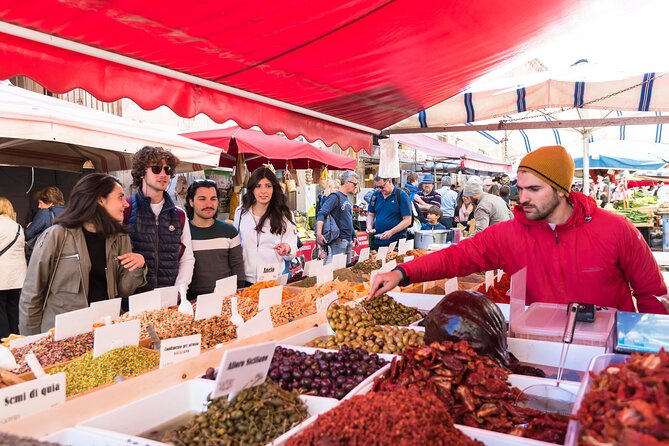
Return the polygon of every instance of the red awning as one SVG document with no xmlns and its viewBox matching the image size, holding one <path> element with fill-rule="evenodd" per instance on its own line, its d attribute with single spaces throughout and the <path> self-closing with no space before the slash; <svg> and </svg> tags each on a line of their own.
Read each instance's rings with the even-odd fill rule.
<svg viewBox="0 0 669 446">
<path fill-rule="evenodd" d="M 248 167 L 252 170 L 265 163 L 273 161 L 276 168 L 284 167 L 283 163 L 290 163 L 291 168 L 297 169 L 314 168 L 325 166 L 340 169 L 355 169 L 356 163 L 355 159 L 316 148 L 308 143 L 289 139 L 276 135 L 267 135 L 261 132 L 253 130 L 246 130 L 239 127 L 228 128 L 206 131 L 185 133 L 181 135 L 194 140 L 223 149 L 225 153 L 221 154 L 220 166 L 231 167 L 235 166 L 237 153 L 256 156 L 245 156 Z"/>
<path fill-rule="evenodd" d="M 541 34 L 544 29 L 567 15 L 578 0 L 528 1 L 524 0 L 426 1 L 419 4 L 408 0 L 350 0 L 342 2 L 269 1 L 241 2 L 237 1 L 184 3 L 149 0 L 130 2 L 121 0 L 95 1 L 9 0 L 0 9 L 0 79 L 25 74 L 58 94 L 80 86 L 106 102 L 127 96 L 148 110 L 165 104 L 181 116 L 190 117 L 203 112 L 219 123 L 231 118 L 245 128 L 257 125 L 266 133 L 284 132 L 290 139 L 302 134 L 309 142 L 321 138 L 327 145 L 337 142 L 339 146 L 370 149 L 372 134 L 460 92 L 467 84 L 518 52 L 521 44 Z"/>
</svg>

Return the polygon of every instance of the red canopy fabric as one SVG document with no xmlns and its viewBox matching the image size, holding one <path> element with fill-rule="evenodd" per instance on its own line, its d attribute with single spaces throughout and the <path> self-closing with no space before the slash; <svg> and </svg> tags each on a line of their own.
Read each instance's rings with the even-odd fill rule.
<svg viewBox="0 0 669 446">
<path fill-rule="evenodd" d="M 165 104 L 181 116 L 190 117 L 204 112 L 219 123 L 231 118 L 245 128 L 258 124 L 268 135 L 281 131 L 292 138 L 302 134 L 309 142 L 318 139 L 358 150 L 371 147 L 370 135 L 460 92 L 467 84 L 518 52 L 521 44 L 538 35 L 551 24 L 566 16 L 578 0 L 529 1 L 524 0 L 426 1 L 419 4 L 408 0 L 351 0 L 340 2 L 271 1 L 267 0 L 183 3 L 152 0 L 135 1 L 119 0 L 97 1 L 7 0 L 0 9 L 0 79 L 25 74 L 58 94 L 80 86 L 106 102 L 128 96 L 147 110 Z"/>
<path fill-rule="evenodd" d="M 310 144 L 300 141 L 292 140 L 276 135 L 267 135 L 259 131 L 243 129 L 239 127 L 228 128 L 206 131 L 185 133 L 181 135 L 194 140 L 223 149 L 225 153 L 221 154 L 220 166 L 227 167 L 235 167 L 237 154 L 259 155 L 255 157 L 245 156 L 248 167 L 252 170 L 268 162 L 272 162 L 276 168 L 283 168 L 288 161 L 293 169 L 316 168 L 326 166 L 339 169 L 355 169 L 356 165 L 355 159 L 316 148 Z"/>
</svg>

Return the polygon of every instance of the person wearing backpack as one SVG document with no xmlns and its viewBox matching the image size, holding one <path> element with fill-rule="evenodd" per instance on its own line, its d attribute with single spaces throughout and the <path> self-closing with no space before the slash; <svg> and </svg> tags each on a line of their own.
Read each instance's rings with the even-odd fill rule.
<svg viewBox="0 0 669 446">
<path fill-rule="evenodd" d="M 387 246 L 392 242 L 397 241 L 401 238 L 406 238 L 407 233 L 407 229 L 412 223 L 412 217 L 411 204 L 408 195 L 393 184 L 392 179 L 375 176 L 375 191 L 371 199 L 367 216 L 367 233 L 374 234 L 374 244 L 377 246 Z"/>
<path fill-rule="evenodd" d="M 341 186 L 339 190 L 330 194 L 322 203 L 316 218 L 316 239 L 318 244 L 329 248 L 325 264 L 331 263 L 334 255 L 339 254 L 346 254 L 347 264 L 352 263 L 352 247 L 357 241 L 352 219 L 352 205 L 348 196 L 356 191 L 359 184 L 359 177 L 354 171 L 345 171 L 340 178 Z"/>
</svg>

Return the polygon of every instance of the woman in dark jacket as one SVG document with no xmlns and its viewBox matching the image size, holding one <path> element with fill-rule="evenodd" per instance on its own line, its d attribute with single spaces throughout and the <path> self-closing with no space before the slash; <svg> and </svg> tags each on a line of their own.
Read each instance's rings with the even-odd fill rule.
<svg viewBox="0 0 669 446">
<path fill-rule="evenodd" d="M 54 220 L 62 214 L 65 205 L 62 191 L 54 185 L 40 190 L 34 195 L 38 203 L 38 209 L 32 221 L 26 228 L 25 233 L 26 243 L 28 247 L 28 251 L 31 251 L 39 235 L 52 225 Z"/>
</svg>

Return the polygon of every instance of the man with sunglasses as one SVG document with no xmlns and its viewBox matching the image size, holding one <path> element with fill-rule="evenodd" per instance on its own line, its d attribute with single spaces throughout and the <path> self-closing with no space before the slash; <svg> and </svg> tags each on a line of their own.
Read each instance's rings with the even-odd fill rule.
<svg viewBox="0 0 669 446">
<path fill-rule="evenodd" d="M 323 202 L 316 217 L 316 239 L 318 244 L 329 247 L 328 254 L 325 264 L 331 263 L 334 255 L 346 253 L 347 265 L 353 261 L 351 257 L 353 244 L 357 242 L 356 234 L 353 227 L 352 212 L 352 205 L 348 195 L 354 193 L 359 183 L 359 177 L 355 172 L 348 170 L 343 173 L 340 178 L 341 186 L 339 190 L 330 194 Z M 339 231 L 338 237 L 329 240 L 324 236 L 323 231 L 326 219 L 330 216 L 336 225 Z"/>
<path fill-rule="evenodd" d="M 147 268 L 147 284 L 135 291 L 138 293 L 175 285 L 187 288 L 192 278 L 195 259 L 193 254 L 190 229 L 186 222 L 186 214 L 184 210 L 176 207 L 167 190 L 179 160 L 168 151 L 160 147 L 145 146 L 133 156 L 132 167 L 133 187 L 136 191 L 129 202 L 130 206 L 127 210 L 124 221 L 132 230 L 130 235 L 133 246 L 133 252 L 143 254 Z"/>
<path fill-rule="evenodd" d="M 387 246 L 392 242 L 397 241 L 401 238 L 406 238 L 407 229 L 411 224 L 412 213 L 410 200 L 406 192 L 396 187 L 391 180 L 375 176 L 375 191 L 370 201 L 367 218 L 367 232 L 371 234 L 375 232 L 374 241 L 374 245 L 379 246 Z"/>
<path fill-rule="evenodd" d="M 215 181 L 206 179 L 204 180 L 195 180 L 188 188 L 186 196 L 186 212 L 190 221 L 190 225 L 195 262 L 192 280 L 188 289 L 188 299 L 193 300 L 199 295 L 213 293 L 217 280 L 236 275 L 238 288 L 243 288 L 245 283 L 243 253 L 237 229 L 232 225 L 216 218 L 220 197 L 220 192 Z"/>
</svg>

